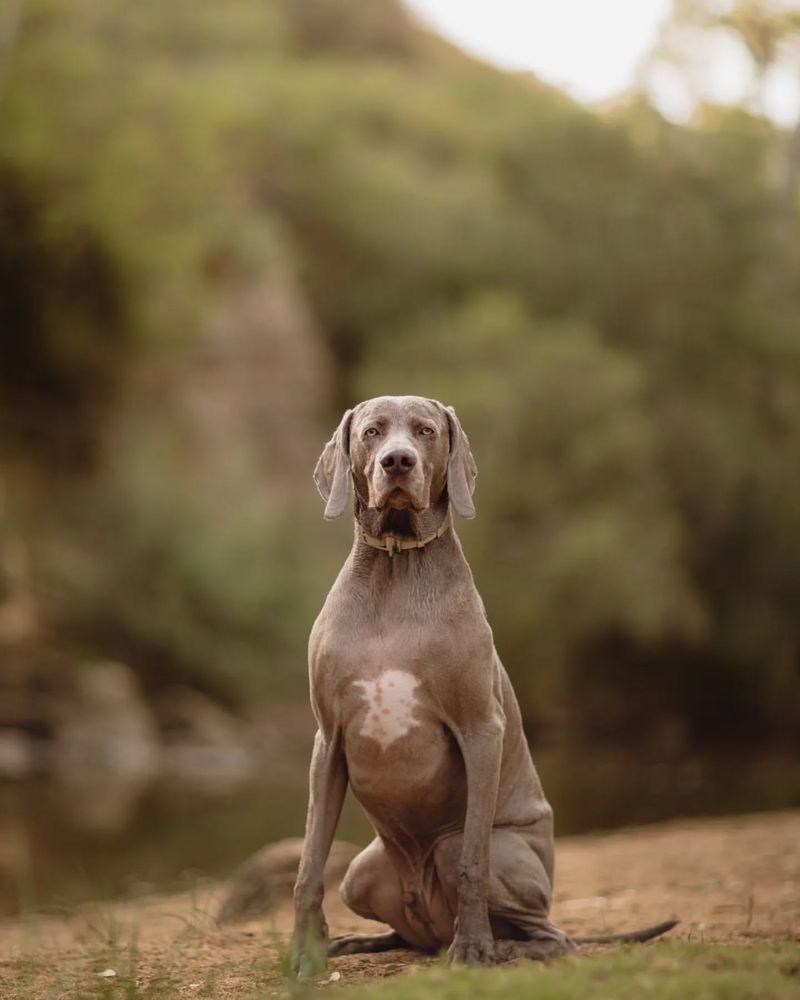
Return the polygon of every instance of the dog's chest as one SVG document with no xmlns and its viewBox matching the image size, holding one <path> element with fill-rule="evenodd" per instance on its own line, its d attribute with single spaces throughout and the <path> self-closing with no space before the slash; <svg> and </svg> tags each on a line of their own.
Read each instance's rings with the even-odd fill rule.
<svg viewBox="0 0 800 1000">
<path fill-rule="evenodd" d="M 316 699 L 341 735 L 350 783 L 355 796 L 382 832 L 401 828 L 410 836 L 426 840 L 462 814 L 465 791 L 463 761 L 450 725 L 451 712 L 444 716 L 441 707 L 450 703 L 455 685 L 463 681 L 463 663 L 452 658 L 456 642 L 450 623 L 427 629 L 399 615 L 396 620 L 371 621 L 354 629 L 351 619 L 327 619 L 326 628 L 312 648 L 312 678 Z"/>
<path fill-rule="evenodd" d="M 396 751 L 420 737 L 421 729 L 432 723 L 440 724 L 436 707 L 441 691 L 437 659 L 441 654 L 438 644 L 427 640 L 403 624 L 394 623 L 392 627 L 351 636 L 348 644 L 339 646 L 328 676 L 337 678 L 328 690 L 335 703 L 335 713 L 351 744 L 356 740 L 374 753 L 391 750 Z"/>
<path fill-rule="evenodd" d="M 453 810 L 455 800 L 458 812 L 463 783 L 460 779 L 463 768 L 454 742 L 442 721 L 423 668 L 390 661 L 390 665 L 371 665 L 363 671 L 356 672 L 340 689 L 338 714 L 341 725 L 349 778 L 356 797 L 381 828 L 392 829 L 399 823 L 405 831 L 423 836 L 431 829 L 439 829 Z M 426 802 L 429 811 L 423 816 L 419 813 L 420 801 Z"/>
<path fill-rule="evenodd" d="M 423 722 L 418 713 L 422 706 L 419 694 L 420 682 L 412 672 L 398 669 L 383 669 L 370 679 L 356 679 L 352 683 L 361 701 L 360 705 L 356 704 L 351 726 L 363 738 L 374 741 L 384 750 L 407 735 Z"/>
</svg>

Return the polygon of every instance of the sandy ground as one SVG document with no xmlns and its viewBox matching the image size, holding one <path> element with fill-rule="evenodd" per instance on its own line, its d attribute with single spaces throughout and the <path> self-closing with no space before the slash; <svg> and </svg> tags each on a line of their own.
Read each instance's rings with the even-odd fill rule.
<svg viewBox="0 0 800 1000">
<path fill-rule="evenodd" d="M 757 939 L 800 940 L 800 810 L 721 819 L 679 820 L 657 825 L 560 839 L 557 845 L 557 889 L 553 912 L 555 921 L 570 934 L 616 932 L 677 916 L 682 923 L 671 933 L 684 939 L 743 943 Z M 112 968 L 122 977 L 135 954 L 135 978 L 144 985 L 160 978 L 177 996 L 212 996 L 227 1000 L 246 995 L 256 987 L 280 993 L 279 958 L 291 928 L 291 904 L 281 904 L 269 917 L 231 928 L 217 928 L 213 917 L 220 895 L 219 888 L 206 888 L 191 895 L 155 898 L 128 903 L 84 906 L 66 917 L 34 917 L 0 924 L 0 996 L 36 999 L 76 993 L 66 985 Z M 402 951 L 373 956 L 347 956 L 331 961 L 330 972 L 338 972 L 342 982 L 382 978 L 437 959 Z M 325 910 L 333 934 L 378 927 L 356 917 L 331 892 Z"/>
</svg>

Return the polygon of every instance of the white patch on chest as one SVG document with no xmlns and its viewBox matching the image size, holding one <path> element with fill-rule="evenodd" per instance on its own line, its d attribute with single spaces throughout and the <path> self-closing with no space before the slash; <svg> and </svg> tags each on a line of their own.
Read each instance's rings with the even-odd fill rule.
<svg viewBox="0 0 800 1000">
<path fill-rule="evenodd" d="M 384 750 L 398 739 L 404 736 L 414 727 L 421 723 L 413 717 L 414 708 L 419 703 L 414 691 L 420 682 L 410 673 L 398 670 L 385 670 L 373 681 L 364 680 L 354 682 L 357 687 L 362 687 L 367 705 L 367 710 L 361 729 L 361 735 L 376 740 Z"/>
</svg>

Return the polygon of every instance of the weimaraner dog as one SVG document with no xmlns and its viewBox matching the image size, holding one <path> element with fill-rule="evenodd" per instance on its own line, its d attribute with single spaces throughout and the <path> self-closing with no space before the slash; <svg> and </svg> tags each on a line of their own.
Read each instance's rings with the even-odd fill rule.
<svg viewBox="0 0 800 1000">
<path fill-rule="evenodd" d="M 455 410 L 429 398 L 385 396 L 363 402 L 346 412 L 319 459 L 314 477 L 330 519 L 340 517 L 354 493 L 355 535 L 353 547 L 313 627 L 309 647 L 311 700 L 318 727 L 312 758 L 306 837 L 295 889 L 294 970 L 304 975 L 322 969 L 328 955 L 406 947 L 430 951 L 447 947 L 450 961 L 485 964 L 516 958 L 551 959 L 588 940 L 647 940 L 675 926 L 673 921 L 628 934 L 572 941 L 550 921 L 554 859 L 552 811 L 545 797 L 525 739 L 517 700 L 493 644 L 492 632 L 451 519 L 451 510 L 464 517 L 475 516 L 472 497 L 477 469 Z M 323 912 L 323 869 L 335 832 L 348 782 L 376 829 L 377 837 L 351 862 L 341 887 L 343 899 L 357 915 L 390 925 L 388 933 L 329 938 Z"/>
</svg>

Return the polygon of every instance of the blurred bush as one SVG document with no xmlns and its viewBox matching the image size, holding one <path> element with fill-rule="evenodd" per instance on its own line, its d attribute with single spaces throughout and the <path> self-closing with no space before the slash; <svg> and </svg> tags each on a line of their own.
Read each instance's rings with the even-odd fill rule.
<svg viewBox="0 0 800 1000">
<path fill-rule="evenodd" d="M 223 8 L 204 0 L 138 8 L 105 0 L 28 0 L 0 96 L 1 445 L 5 459 L 5 537 L 29 547 L 41 635 L 82 652 L 112 651 L 152 678 L 176 676 L 233 699 L 302 682 L 305 634 L 341 554 L 345 530 L 323 534 L 308 475 L 342 405 L 381 392 L 421 392 L 456 405 L 473 441 L 480 472 L 477 521 L 463 528 L 471 561 L 529 722 L 565 719 L 588 735 L 646 734 L 661 725 L 685 738 L 797 735 L 800 716 L 800 364 L 797 223 L 775 178 L 784 137 L 766 121 L 736 109 L 702 108 L 692 126 L 678 129 L 636 96 L 599 115 L 530 77 L 506 75 L 475 62 L 416 26 L 396 2 L 233 0 Z"/>
</svg>

